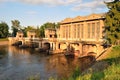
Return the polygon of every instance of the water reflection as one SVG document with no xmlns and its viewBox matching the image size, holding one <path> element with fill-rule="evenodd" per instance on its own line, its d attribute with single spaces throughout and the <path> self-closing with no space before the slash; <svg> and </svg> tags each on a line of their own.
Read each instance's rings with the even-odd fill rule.
<svg viewBox="0 0 120 80">
<path fill-rule="evenodd" d="M 2 58 L 0 60 L 0 79 L 7 80 L 5 79 L 14 80 L 26 80 L 28 77 L 36 75 L 40 75 L 40 77 L 42 80 L 46 80 L 51 76 L 60 78 L 63 77 L 68 77 L 72 74 L 76 67 L 79 67 L 81 71 L 82 71 L 91 65 L 91 59 L 90 57 L 86 58 L 77 59 L 73 58 L 70 58 L 63 55 L 62 54 L 58 55 L 46 55 L 42 53 L 38 53 L 33 50 L 29 50 L 21 49 L 15 47 L 9 46 L 5 46 L 2 49 L 3 46 L 0 46 L 0 53 L 3 50 L 6 55 Z"/>
<path fill-rule="evenodd" d="M 6 49 L 7 51 L 6 46 L 2 46 L 1 48 L 0 46 L 0 59 L 4 57 L 5 56 L 7 52 L 6 53 Z"/>
<path fill-rule="evenodd" d="M 45 66 L 47 71 L 50 72 L 54 72 L 55 70 L 55 74 L 58 74 L 56 76 L 61 78 L 64 77 L 65 77 L 65 78 L 70 76 L 75 70 L 77 68 L 79 68 L 81 72 L 88 68 L 88 66 L 89 68 L 91 64 L 92 66 L 93 61 L 93 57 L 86 57 L 78 59 L 79 58 L 70 58 L 62 55 L 56 56 L 58 55 L 56 55 L 49 57 L 46 61 L 46 62 Z"/>
</svg>

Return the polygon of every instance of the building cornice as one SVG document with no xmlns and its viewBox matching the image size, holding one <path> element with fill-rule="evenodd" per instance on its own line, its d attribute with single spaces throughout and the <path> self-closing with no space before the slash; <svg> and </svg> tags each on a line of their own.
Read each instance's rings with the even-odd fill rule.
<svg viewBox="0 0 120 80">
<path fill-rule="evenodd" d="M 78 16 L 74 18 L 67 18 L 60 22 L 60 24 L 66 24 L 75 23 L 87 21 L 91 21 L 98 20 L 105 19 L 105 14 L 103 13 L 101 14 L 93 14 L 86 16 Z"/>
</svg>

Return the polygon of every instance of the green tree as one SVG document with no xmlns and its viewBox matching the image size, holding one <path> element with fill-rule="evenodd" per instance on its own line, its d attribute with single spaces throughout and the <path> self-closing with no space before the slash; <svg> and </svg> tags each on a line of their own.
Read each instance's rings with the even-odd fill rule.
<svg viewBox="0 0 120 80">
<path fill-rule="evenodd" d="M 8 36 L 9 32 L 9 30 L 8 32 L 9 28 L 8 26 L 5 22 L 1 22 L 0 25 L 0 38 L 6 38 Z"/>
<path fill-rule="evenodd" d="M 20 22 L 17 20 L 13 20 L 11 21 L 12 23 L 12 31 L 14 32 L 11 34 L 15 37 L 17 32 L 19 32 L 17 31 L 21 29 L 20 26 Z"/>
<path fill-rule="evenodd" d="M 55 26 L 55 28 L 59 28 L 60 27 L 60 23 L 56 23 Z"/>
<path fill-rule="evenodd" d="M 36 33 L 36 37 L 40 37 L 40 29 L 38 25 L 36 31 L 35 29 Z"/>
<path fill-rule="evenodd" d="M 119 0 L 115 0 L 112 2 L 106 2 L 106 4 L 109 10 L 106 15 L 105 23 L 105 27 L 106 29 L 105 28 L 106 34 L 107 39 L 110 44 L 114 44 L 119 38 L 120 40 L 120 1 Z"/>
</svg>

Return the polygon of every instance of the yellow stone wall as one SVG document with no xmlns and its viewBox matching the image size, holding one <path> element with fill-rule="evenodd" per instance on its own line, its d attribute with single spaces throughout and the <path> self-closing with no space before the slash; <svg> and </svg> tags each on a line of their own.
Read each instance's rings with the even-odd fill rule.
<svg viewBox="0 0 120 80">
<path fill-rule="evenodd" d="M 88 16 L 80 17 L 81 16 L 74 18 L 66 18 L 65 20 L 61 21 L 61 26 L 60 24 L 59 32 L 56 34 L 59 34 L 58 38 L 60 39 L 71 40 L 75 40 L 90 41 L 101 41 L 103 35 L 102 33 L 104 25 L 104 19 L 103 14 L 92 14 Z"/>
<path fill-rule="evenodd" d="M 103 50 L 103 47 L 99 45 L 100 46 L 96 46 L 97 44 L 101 44 L 104 40 L 103 39 L 104 21 L 105 17 L 104 18 L 105 14 L 90 14 L 92 15 L 84 16 L 78 16 L 74 18 L 67 18 L 60 22 L 60 27 L 57 31 L 57 40 L 60 41 L 67 43 L 65 44 L 60 44 L 60 49 L 65 49 L 67 48 L 67 44 L 68 42 L 73 49 L 74 47 L 74 50 L 79 50 L 80 52 L 81 53 L 86 54 L 90 52 L 101 53 L 99 52 Z M 85 44 L 83 43 L 86 42 Z M 75 44 L 77 43 L 78 45 Z M 93 45 L 94 43 L 94 47 Z"/>
<path fill-rule="evenodd" d="M 23 39 L 24 35 L 23 33 L 24 32 L 18 31 L 16 35 L 16 39 L 17 39 L 20 40 L 18 39 Z"/>
<path fill-rule="evenodd" d="M 27 31 L 27 37 L 30 38 L 35 38 L 36 36 L 36 35 L 35 31 Z"/>
<path fill-rule="evenodd" d="M 54 38 L 56 33 L 56 30 L 51 28 L 47 28 L 49 29 L 45 29 L 45 38 Z"/>
</svg>

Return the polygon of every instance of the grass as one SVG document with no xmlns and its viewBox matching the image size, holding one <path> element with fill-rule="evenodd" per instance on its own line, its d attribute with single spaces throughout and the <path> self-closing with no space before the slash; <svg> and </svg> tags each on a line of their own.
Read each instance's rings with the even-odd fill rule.
<svg viewBox="0 0 120 80">
<path fill-rule="evenodd" d="M 108 68 L 103 71 L 97 72 L 93 72 L 83 75 L 81 75 L 75 79 L 72 80 L 120 80 L 120 75 L 119 77 L 120 73 L 120 64 L 114 65 L 116 64 L 112 64 L 112 65 L 108 67 Z"/>
<path fill-rule="evenodd" d="M 113 46 L 113 47 L 111 51 L 107 57 L 108 58 L 115 58 L 120 57 L 120 45 L 116 46 Z"/>
<path fill-rule="evenodd" d="M 108 63 L 107 64 L 110 65 L 106 68 L 97 72 L 98 71 L 92 71 L 93 69 L 90 70 L 89 73 L 87 73 L 83 75 L 81 75 L 76 79 L 74 80 L 120 80 L 120 75 L 119 77 L 120 73 L 120 45 L 116 46 L 114 46 L 109 54 L 110 55 L 107 55 L 106 59 L 105 59 L 100 62 L 104 61 Z M 98 68 L 96 67 L 96 69 L 100 69 Z M 105 64 L 101 64 L 104 65 L 105 65 Z"/>
<path fill-rule="evenodd" d="M 8 41 L 8 38 L 0 38 L 0 41 Z"/>
</svg>

